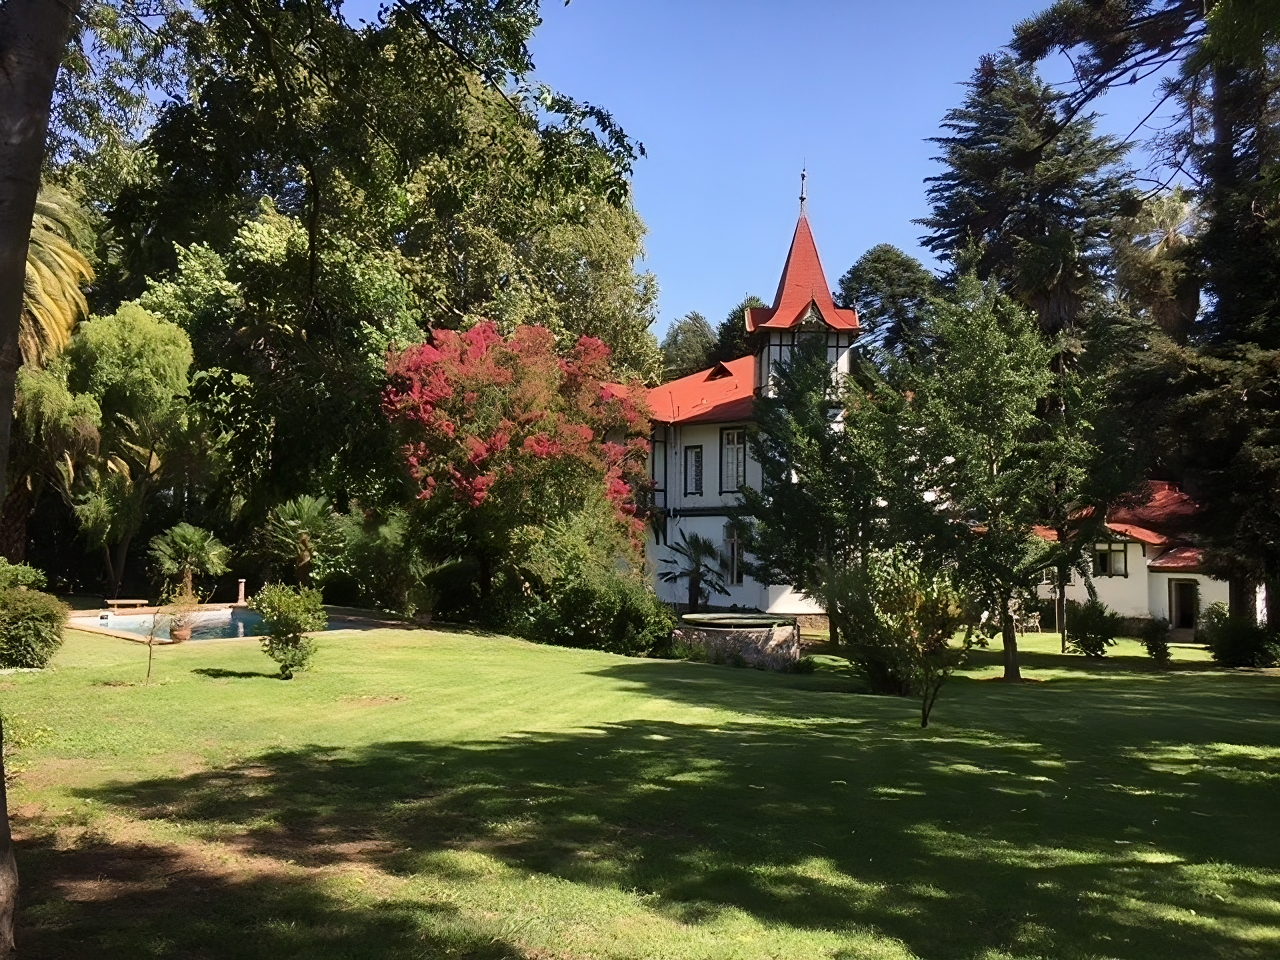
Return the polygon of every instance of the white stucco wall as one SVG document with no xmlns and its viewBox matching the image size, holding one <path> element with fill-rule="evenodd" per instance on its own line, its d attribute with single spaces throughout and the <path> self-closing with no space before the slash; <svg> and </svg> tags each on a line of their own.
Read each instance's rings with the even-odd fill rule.
<svg viewBox="0 0 1280 960">
<path fill-rule="evenodd" d="M 1199 607 L 1201 612 L 1213 603 L 1229 603 L 1229 584 L 1225 581 L 1217 580 L 1202 574 L 1188 573 L 1168 573 L 1153 571 L 1149 577 L 1149 604 L 1152 617 L 1171 619 L 1169 604 L 1170 589 L 1169 580 L 1194 581 L 1199 585 Z"/>
<path fill-rule="evenodd" d="M 1092 580 L 1099 599 L 1113 610 L 1127 617 L 1170 618 L 1169 601 L 1169 580 L 1194 580 L 1200 585 L 1200 609 L 1216 602 L 1228 602 L 1228 583 L 1201 574 L 1189 573 L 1168 573 L 1149 570 L 1148 563 L 1159 555 L 1161 549 L 1148 546 L 1144 552 L 1142 543 L 1128 542 L 1126 548 L 1128 576 L 1097 576 Z M 1067 599 L 1084 603 L 1088 598 L 1088 591 L 1082 578 L 1075 574 L 1067 589 Z M 1037 590 L 1042 600 L 1052 598 L 1051 586 L 1042 584 Z"/>
<path fill-rule="evenodd" d="M 682 532 L 705 536 L 724 548 L 727 512 L 739 502 L 736 492 L 721 493 L 721 430 L 746 424 L 694 424 L 674 428 L 669 434 L 667 450 L 668 470 L 665 480 L 665 505 L 669 515 L 666 532 L 666 544 L 679 543 Z M 712 595 L 709 601 L 712 606 L 756 609 L 782 615 L 822 613 L 821 607 L 784 585 L 765 586 L 744 575 L 742 584 L 728 586 L 728 593 Z M 648 531 L 645 555 L 655 575 L 657 595 L 666 602 L 683 603 L 687 602 L 687 583 L 668 584 L 656 579 L 656 573 L 671 567 L 661 562 L 674 557 L 668 546 L 656 542 L 653 533 Z M 703 491 L 701 495 L 685 493 L 684 478 L 685 450 L 699 444 L 703 452 Z M 746 464 L 746 482 L 758 490 L 762 481 L 760 467 L 748 453 Z M 713 515 L 686 515 L 687 511 L 707 511 Z"/>
</svg>

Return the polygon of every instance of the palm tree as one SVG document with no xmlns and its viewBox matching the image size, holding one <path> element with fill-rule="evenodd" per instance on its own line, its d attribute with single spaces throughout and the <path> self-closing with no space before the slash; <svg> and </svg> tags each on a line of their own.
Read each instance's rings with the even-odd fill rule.
<svg viewBox="0 0 1280 960">
<path fill-rule="evenodd" d="M 661 562 L 671 568 L 658 572 L 659 579 L 668 583 L 677 583 L 681 580 L 688 580 L 688 613 L 696 613 L 704 597 L 709 599 L 710 594 L 728 594 L 722 571 L 726 564 L 720 550 L 709 537 L 681 531 L 681 543 L 671 545 L 671 550 L 676 555 L 676 559 L 665 559 Z"/>
<path fill-rule="evenodd" d="M 165 577 L 182 579 L 184 597 L 194 596 L 194 576 L 217 576 L 227 571 L 228 549 L 209 531 L 185 522 L 181 522 L 151 540 L 150 551 L 158 569 Z"/>
<path fill-rule="evenodd" d="M 88 314 L 88 304 L 82 287 L 93 279 L 94 272 L 88 260 L 75 246 L 83 241 L 87 228 L 84 212 L 72 198 L 58 188 L 44 187 L 38 196 L 27 255 L 23 305 L 19 331 L 19 342 L 23 363 L 31 367 L 41 367 L 67 346 L 78 321 Z"/>
<path fill-rule="evenodd" d="M 1190 194 L 1179 186 L 1163 195 L 1147 199 L 1136 216 L 1120 220 L 1116 244 L 1117 278 L 1121 289 L 1140 306 L 1147 308 L 1153 321 L 1168 334 L 1178 340 L 1185 340 L 1199 311 L 1201 295 L 1200 282 L 1185 258 L 1201 227 L 1201 214 Z"/>
<path fill-rule="evenodd" d="M 337 551 L 340 541 L 335 512 L 326 499 L 303 494 L 273 509 L 269 515 L 264 534 L 265 545 L 269 555 L 278 562 L 292 566 L 299 586 L 308 586 L 315 561 Z"/>
</svg>

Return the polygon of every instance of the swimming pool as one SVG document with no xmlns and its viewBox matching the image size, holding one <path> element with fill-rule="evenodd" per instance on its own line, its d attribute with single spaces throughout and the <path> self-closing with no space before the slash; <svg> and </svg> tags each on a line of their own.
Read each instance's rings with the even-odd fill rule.
<svg viewBox="0 0 1280 960">
<path fill-rule="evenodd" d="M 241 607 L 197 612 L 194 617 L 191 640 L 223 639 L 261 635 L 263 618 L 257 613 Z M 156 640 L 169 640 L 169 621 L 165 615 L 108 613 L 91 620 L 84 618 L 85 625 L 132 634 L 144 638 L 149 637 L 154 628 Z M 344 629 L 348 624 L 331 618 L 325 630 Z"/>
</svg>

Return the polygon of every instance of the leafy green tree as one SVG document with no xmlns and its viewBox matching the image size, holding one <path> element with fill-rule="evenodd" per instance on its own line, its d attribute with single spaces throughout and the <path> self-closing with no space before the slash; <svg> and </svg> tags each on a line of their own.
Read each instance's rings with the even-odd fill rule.
<svg viewBox="0 0 1280 960">
<path fill-rule="evenodd" d="M 752 354 L 752 348 L 748 341 L 748 334 L 746 329 L 745 314 L 749 308 L 760 308 L 768 306 L 763 300 L 753 295 L 748 295 L 731 310 L 717 328 L 716 343 L 708 354 L 707 363 L 713 364 L 737 359 Z"/>
<path fill-rule="evenodd" d="M 51 481 L 69 504 L 74 500 L 69 485 L 74 478 L 66 472 L 66 466 L 82 462 L 97 452 L 100 437 L 101 411 L 93 397 L 72 392 L 67 384 L 68 366 L 64 356 L 45 369 L 26 367 L 19 372 L 11 446 L 10 467 L 11 482 L 0 509 L 0 554 L 15 562 L 24 561 L 27 551 L 29 518 L 43 490 Z"/>
<path fill-rule="evenodd" d="M 310 495 L 301 495 L 275 508 L 269 513 L 262 537 L 264 548 L 271 559 L 292 571 L 300 587 L 310 586 L 316 566 L 324 567 L 336 560 L 342 550 L 342 541 L 337 516 L 328 500 Z"/>
<path fill-rule="evenodd" d="M 102 551 L 109 589 L 116 594 L 123 578 L 131 541 L 143 522 L 150 501 L 179 467 L 187 449 L 185 393 L 192 354 L 190 341 L 180 327 L 157 318 L 135 304 L 125 304 L 114 315 L 85 322 L 67 350 L 68 386 L 72 393 L 90 396 L 101 412 L 101 439 L 96 450 L 77 462 L 65 460 L 60 466 L 63 486 L 75 499 L 75 512 L 82 531 L 92 548 Z"/>
<path fill-rule="evenodd" d="M 332 239 L 319 259 L 322 269 L 314 289 L 309 289 L 307 240 L 305 227 L 264 201 L 220 254 L 204 243 L 178 250 L 179 268 L 168 280 L 152 283 L 139 302 L 152 312 L 174 322 L 190 335 L 199 372 L 192 379 L 193 412 L 214 444 L 209 470 L 209 501 L 259 524 L 272 504 L 318 488 L 336 499 L 357 495 L 377 502 L 399 487 L 393 441 L 378 408 L 387 350 L 422 341 L 421 313 L 399 256 Z"/>
<path fill-rule="evenodd" d="M 861 339 L 863 343 L 872 342 L 892 352 L 901 352 L 917 335 L 921 313 L 928 308 L 929 299 L 940 292 L 937 278 L 918 261 L 891 244 L 878 244 L 862 255 L 840 279 L 837 299 L 841 307 L 857 309 L 860 323 L 866 330 Z"/>
<path fill-rule="evenodd" d="M 663 379 L 668 381 L 684 377 L 708 367 L 708 355 L 716 344 L 716 336 L 703 314 L 693 311 L 672 323 L 661 345 L 664 360 Z"/>
<path fill-rule="evenodd" d="M 1106 241 L 1114 220 L 1131 205 L 1127 173 L 1118 167 L 1128 148 L 1113 137 L 1095 135 L 1093 116 L 1064 117 L 1060 96 L 1030 68 L 1002 55 L 983 58 L 969 83 L 964 105 L 948 113 L 942 125 L 950 134 L 932 140 L 941 147 L 945 172 L 927 180 L 932 213 L 918 222 L 930 230 L 923 244 L 961 270 L 974 269 L 981 280 L 995 279 L 1007 293 L 1037 313 L 1042 331 L 1051 336 L 1073 328 L 1087 297 L 1107 279 L 1109 260 Z"/>
<path fill-rule="evenodd" d="M 159 573 L 166 578 L 178 578 L 182 585 L 182 597 L 195 597 L 194 580 L 196 576 L 207 577 L 219 576 L 227 571 L 228 550 L 211 532 L 182 521 L 151 540 L 150 553 Z"/>
<path fill-rule="evenodd" d="M 790 584 L 799 591 L 834 606 L 840 597 L 823 588 L 837 574 L 858 567 L 885 535 L 888 451 L 893 441 L 891 425 L 896 404 L 895 394 L 878 383 L 869 390 L 855 383 L 843 396 L 833 382 L 823 337 L 802 340 L 788 365 L 779 369 L 773 394 L 757 399 L 755 417 L 759 429 L 751 437 L 753 458 L 762 466 L 761 489 L 744 488 L 741 494 L 741 515 L 749 521 L 747 551 L 753 556 L 752 575 L 761 582 Z M 840 635 L 841 612 L 827 607 L 833 642 L 844 644 L 855 638 Z M 832 429 L 837 417 L 844 427 Z"/>
<path fill-rule="evenodd" d="M 947 521 L 950 553 L 956 558 L 958 576 L 997 621 L 1003 638 L 1005 681 L 1020 681 L 1015 618 L 1019 598 L 1030 594 L 1037 576 L 1050 558 L 1050 550 L 1034 535 L 1033 528 L 1043 522 L 1046 456 L 1060 456 L 1058 448 L 1044 448 L 1040 402 L 1052 389 L 1051 348 L 1044 342 L 1032 317 L 992 284 L 961 276 L 954 296 L 938 303 L 929 320 L 929 335 L 936 346 L 911 374 L 912 397 L 904 426 L 919 444 L 919 455 L 938 515 Z"/>
<path fill-rule="evenodd" d="M 724 559 L 717 545 L 711 539 L 700 534 L 681 531 L 680 542 L 668 545 L 675 558 L 666 558 L 662 562 L 666 568 L 658 572 L 658 576 L 663 582 L 677 584 L 684 580 L 688 586 L 686 606 L 689 613 L 697 613 L 704 601 L 708 601 L 713 594 L 728 594 L 724 578 Z"/>
</svg>

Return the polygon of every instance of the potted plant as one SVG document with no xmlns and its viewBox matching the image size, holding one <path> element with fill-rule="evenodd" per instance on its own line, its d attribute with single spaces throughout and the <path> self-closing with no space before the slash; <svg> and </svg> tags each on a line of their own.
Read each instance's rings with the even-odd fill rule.
<svg viewBox="0 0 1280 960">
<path fill-rule="evenodd" d="M 190 639 L 200 602 L 194 587 L 195 576 L 217 576 L 227 571 L 228 549 L 208 531 L 183 521 L 151 540 L 150 552 L 158 570 L 166 579 L 178 581 L 166 601 L 164 613 L 168 620 L 170 641 L 184 642 Z"/>
</svg>

